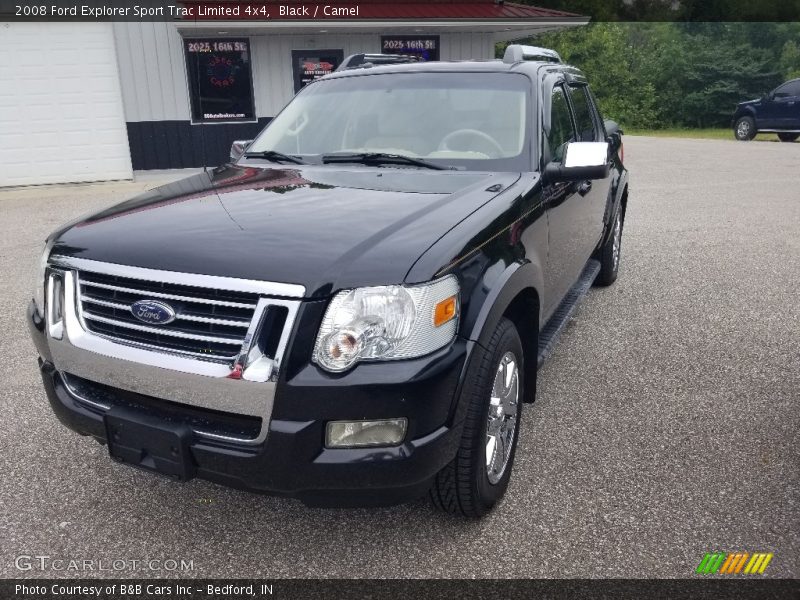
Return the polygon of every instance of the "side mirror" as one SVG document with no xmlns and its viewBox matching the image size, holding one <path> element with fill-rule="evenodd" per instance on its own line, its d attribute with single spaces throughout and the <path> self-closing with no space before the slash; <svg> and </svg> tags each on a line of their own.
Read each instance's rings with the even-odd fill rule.
<svg viewBox="0 0 800 600">
<path fill-rule="evenodd" d="M 546 183 L 552 183 L 560 181 L 580 181 L 598 179 L 602 179 L 608 176 L 610 166 L 608 161 L 609 151 L 609 142 L 572 142 L 567 145 L 563 163 L 552 162 L 546 166 L 543 175 Z"/>
<path fill-rule="evenodd" d="M 245 152 L 253 140 L 238 140 L 233 142 L 230 151 L 230 161 L 233 162 L 237 161 Z"/>
</svg>

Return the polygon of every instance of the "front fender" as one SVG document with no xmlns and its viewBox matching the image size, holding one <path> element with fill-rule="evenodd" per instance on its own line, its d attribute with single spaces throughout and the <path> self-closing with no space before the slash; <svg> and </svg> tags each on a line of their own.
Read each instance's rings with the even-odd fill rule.
<svg viewBox="0 0 800 600">
<path fill-rule="evenodd" d="M 738 107 L 733 116 L 731 123 L 731 127 L 734 127 L 736 123 L 741 117 L 748 116 L 756 120 L 756 109 L 751 105 L 746 105 L 748 106 Z"/>
<path fill-rule="evenodd" d="M 461 291 L 461 314 L 457 335 L 468 342 L 469 356 L 461 376 L 457 399 L 462 396 L 461 389 L 480 361 L 499 322 L 520 292 L 527 289 L 535 293 L 539 308 L 530 318 L 528 335 L 522 336 L 534 345 L 542 314 L 545 268 L 549 241 L 547 215 L 541 197 L 540 177 L 537 173 L 524 174 L 519 186 L 510 189 L 468 216 L 459 226 L 449 231 L 415 263 L 406 278 L 407 283 L 425 282 L 452 272 L 458 277 Z M 462 418 L 465 409 L 460 404 L 455 407 L 455 423 Z"/>
<path fill-rule="evenodd" d="M 486 348 L 490 339 L 501 319 L 515 298 L 526 289 L 531 288 L 538 294 L 544 287 L 544 278 L 541 265 L 527 260 L 510 264 L 498 273 L 491 268 L 485 271 L 480 282 L 473 290 L 469 303 L 470 310 L 465 314 L 462 331 L 467 338 Z M 539 307 L 539 314 L 535 315 L 537 329 L 541 322 L 541 301 Z"/>
<path fill-rule="evenodd" d="M 543 273 L 539 265 L 529 261 L 505 265 L 498 263 L 492 266 L 504 268 L 487 269 L 473 289 L 468 302 L 464 303 L 469 307 L 462 317 L 461 335 L 467 338 L 468 359 L 465 361 L 451 408 L 452 423 L 460 423 L 464 418 L 468 407 L 466 402 L 460 402 L 464 386 L 479 364 L 500 321 L 515 299 L 526 290 L 532 290 L 538 295 L 538 290 L 543 289 Z M 523 340 L 523 345 L 527 345 L 532 352 L 530 364 L 526 364 L 526 372 L 529 376 L 531 390 L 535 391 L 537 362 L 535 357 L 536 340 Z M 537 331 L 541 320 L 541 301 L 538 314 L 532 315 Z"/>
<path fill-rule="evenodd" d="M 612 233 L 612 226 L 620 210 L 622 210 L 622 199 L 628 187 L 628 171 L 623 167 L 620 171 L 618 176 L 612 184 L 610 191 L 604 218 L 604 222 L 603 235 L 597 248 L 602 248 Z"/>
</svg>

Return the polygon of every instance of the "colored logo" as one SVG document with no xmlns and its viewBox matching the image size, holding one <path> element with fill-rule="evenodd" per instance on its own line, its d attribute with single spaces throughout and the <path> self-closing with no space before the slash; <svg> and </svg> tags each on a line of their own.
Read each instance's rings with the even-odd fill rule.
<svg viewBox="0 0 800 600">
<path fill-rule="evenodd" d="M 323 61 L 317 62 L 311 61 L 307 61 L 303 63 L 303 71 L 324 71 L 326 74 L 332 71 L 335 66 L 331 63 Z"/>
<path fill-rule="evenodd" d="M 752 575 L 759 574 L 763 574 L 773 557 L 773 553 L 755 553 L 751 554 L 746 552 L 732 553 L 717 552 L 713 553 L 706 553 L 696 570 L 697 574 L 748 574 Z"/>
<path fill-rule="evenodd" d="M 167 304 L 153 300 L 142 300 L 136 302 L 131 305 L 130 310 L 134 317 L 145 323 L 153 325 L 161 325 L 169 323 L 175 320 L 176 316 L 175 310 Z"/>
<path fill-rule="evenodd" d="M 232 86 L 235 82 L 235 68 L 232 60 L 224 57 L 214 56 L 209 61 L 207 69 L 207 74 L 212 85 L 223 88 Z"/>
</svg>

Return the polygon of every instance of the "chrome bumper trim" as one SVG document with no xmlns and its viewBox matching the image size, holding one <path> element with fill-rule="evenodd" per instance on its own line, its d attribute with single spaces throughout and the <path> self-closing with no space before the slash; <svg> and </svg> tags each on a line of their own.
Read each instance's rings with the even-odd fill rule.
<svg viewBox="0 0 800 600">
<path fill-rule="evenodd" d="M 72 386 L 67 375 L 63 374 L 61 376 L 61 380 L 68 393 L 75 399 L 82 403 L 83 403 L 100 410 L 107 411 L 111 409 L 111 405 L 105 404 L 91 400 L 82 395 L 76 390 Z"/>
<path fill-rule="evenodd" d="M 106 411 L 110 410 L 112 406 L 88 399 L 77 391 L 70 382 L 68 376 L 62 374 L 61 380 L 68 393 L 77 401 L 98 410 Z M 250 439 L 218 434 L 199 429 L 193 429 L 195 434 L 208 439 L 238 443 L 249 443 Z"/>
<path fill-rule="evenodd" d="M 120 342 L 88 331 L 81 323 L 78 276 L 73 270 L 63 270 L 64 297 L 63 334 L 61 340 L 48 335 L 48 342 L 56 370 L 128 391 L 192 406 L 261 418 L 261 429 L 257 438 L 235 438 L 204 431 L 194 431 L 198 436 L 253 445 L 263 443 L 267 436 L 279 370 L 300 305 L 300 300 L 261 298 L 238 358 L 233 362 L 212 361 L 150 348 L 141 344 Z M 260 322 L 269 306 L 285 306 L 288 312 L 274 359 L 262 355 L 255 344 Z M 111 269 L 117 265 L 108 265 L 107 274 L 124 274 Z M 231 289 L 225 282 L 216 281 L 224 289 Z M 262 289 L 270 289 L 271 284 L 265 283 Z M 195 281 L 191 285 L 205 285 Z M 57 266 L 66 267 L 63 261 Z M 106 409 L 90 401 L 96 407 Z"/>
</svg>

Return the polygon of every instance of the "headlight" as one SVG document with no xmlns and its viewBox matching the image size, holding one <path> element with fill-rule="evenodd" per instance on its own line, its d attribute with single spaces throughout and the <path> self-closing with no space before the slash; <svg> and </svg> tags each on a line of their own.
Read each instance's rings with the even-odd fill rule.
<svg viewBox="0 0 800 600">
<path fill-rule="evenodd" d="M 51 243 L 46 243 L 40 256 L 35 276 L 33 299 L 40 315 L 44 315 L 45 297 L 45 279 L 47 266 L 51 247 Z"/>
<path fill-rule="evenodd" d="M 325 314 L 316 342 L 313 357 L 314 363 L 331 372 L 345 371 L 361 360 L 388 360 L 418 357 L 428 354 L 447 345 L 455 336 L 459 311 L 457 279 L 452 275 L 427 284 L 416 286 L 386 286 L 363 288 L 340 292 L 332 300 Z"/>
</svg>

